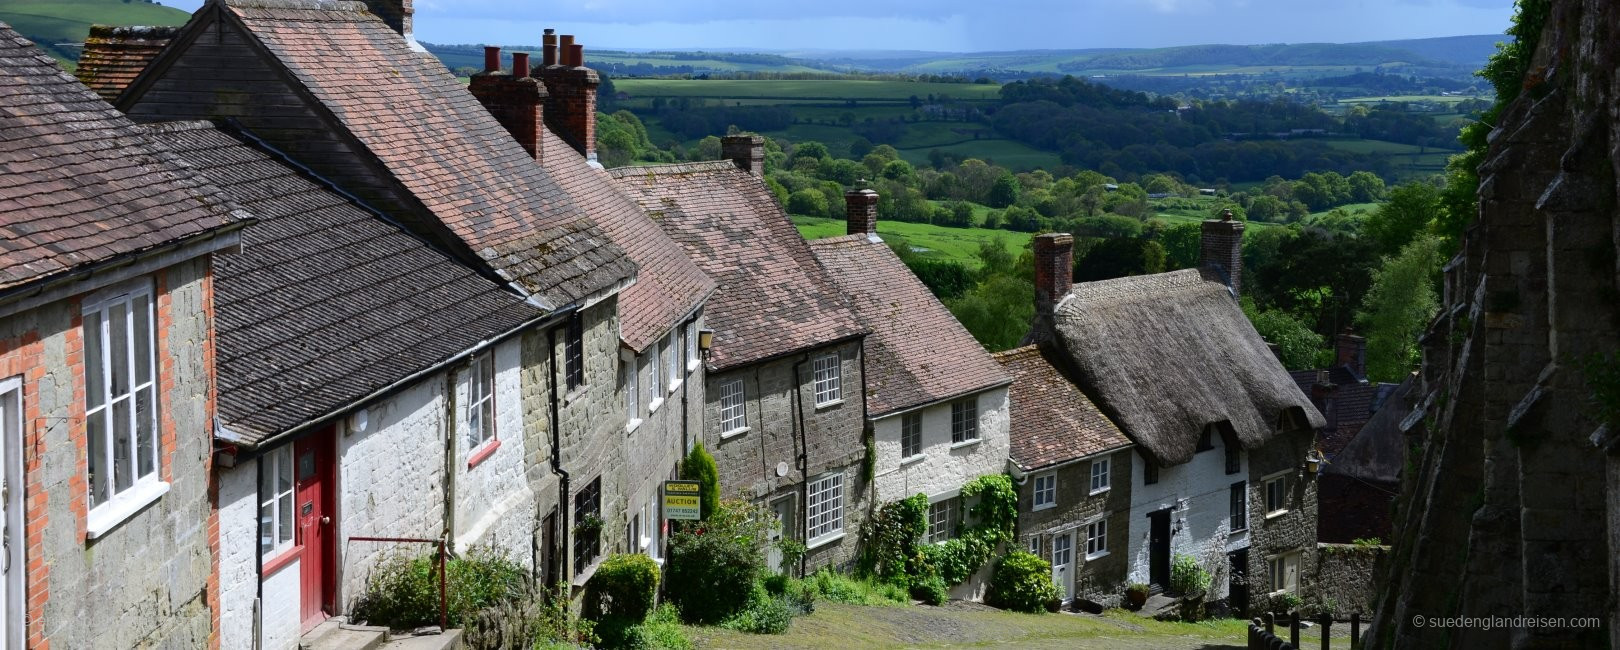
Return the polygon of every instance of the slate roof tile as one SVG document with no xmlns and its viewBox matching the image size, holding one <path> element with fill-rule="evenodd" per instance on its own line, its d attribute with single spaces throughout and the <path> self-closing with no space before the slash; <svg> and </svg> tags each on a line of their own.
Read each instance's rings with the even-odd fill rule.
<svg viewBox="0 0 1620 650">
<path fill-rule="evenodd" d="M 1062 375 L 1036 344 L 994 354 L 994 358 L 1011 376 L 1013 382 L 1009 390 L 1010 414 L 1010 459 L 1023 470 L 1030 471 L 1130 445 L 1130 441 L 1111 420 L 1106 417 L 1081 390 Z"/>
<path fill-rule="evenodd" d="M 125 89 L 180 31 L 180 27 L 150 26 L 121 26 L 93 25 L 78 59 L 75 76 L 108 103 L 114 102 Z"/>
</svg>

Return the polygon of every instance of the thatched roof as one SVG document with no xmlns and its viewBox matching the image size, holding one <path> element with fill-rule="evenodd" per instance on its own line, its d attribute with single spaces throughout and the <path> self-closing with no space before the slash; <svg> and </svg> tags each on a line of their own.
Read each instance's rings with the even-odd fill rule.
<svg viewBox="0 0 1620 650">
<path fill-rule="evenodd" d="M 1284 426 L 1318 428 L 1325 422 L 1244 315 L 1218 272 L 1208 269 L 1189 270 L 1076 284 L 1056 308 L 1053 322 L 1054 332 L 1044 345 L 1054 346 L 1076 382 L 1120 429 L 1163 467 L 1190 461 L 1205 426 L 1228 421 L 1243 447 L 1251 450 L 1268 442 Z"/>
</svg>

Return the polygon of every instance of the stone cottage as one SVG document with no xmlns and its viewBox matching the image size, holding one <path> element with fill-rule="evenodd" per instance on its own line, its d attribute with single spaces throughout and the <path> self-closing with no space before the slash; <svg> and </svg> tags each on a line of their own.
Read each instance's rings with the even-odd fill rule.
<svg viewBox="0 0 1620 650">
<path fill-rule="evenodd" d="M 859 189 L 846 194 L 847 236 L 810 241 L 811 248 L 861 324 L 871 332 L 865 341 L 866 418 L 875 449 L 875 488 L 877 505 L 924 493 L 930 500 L 927 541 L 937 543 L 957 536 L 973 504 L 960 497 L 962 486 L 979 477 L 1003 472 L 1008 452 L 1008 376 L 876 233 L 878 193 Z M 987 574 L 952 587 L 954 598 L 982 598 Z"/>
<path fill-rule="evenodd" d="M 759 176 L 763 169 L 763 140 L 755 136 L 736 136 L 725 140 L 725 150 L 734 160 L 614 169 L 609 173 L 719 286 L 704 311 L 714 341 L 703 362 L 707 365 L 702 441 L 715 457 L 724 494 L 768 505 L 782 522 L 783 534 L 810 547 L 800 567 L 777 567 L 802 571 L 828 565 L 841 567 L 851 563 L 862 514 L 868 510 L 871 489 L 863 473 L 865 404 L 862 342 L 867 333 L 830 277 Z"/>
<path fill-rule="evenodd" d="M 126 648 L 149 644 L 171 647 L 207 647 L 218 627 L 220 545 L 210 475 L 214 462 L 209 434 L 215 413 L 214 279 L 209 260 L 238 248 L 240 232 L 252 219 L 27 41 L 0 23 L 0 221 L 0 424 L 0 519 L 6 541 L 0 559 L 0 643 L 7 647 Z"/>
<path fill-rule="evenodd" d="M 995 358 L 1012 377 L 1009 469 L 1018 482 L 1019 545 L 1051 562 L 1054 581 L 1063 589 L 1065 600 L 1081 598 L 1101 604 L 1117 604 L 1127 578 L 1133 458 L 1133 443 L 1072 383 L 1061 374 L 1039 346 L 1031 345 L 996 354 Z"/>
<path fill-rule="evenodd" d="M 1314 565 L 1316 517 L 1315 431 L 1324 419 L 1299 390 L 1241 311 L 1235 296 L 1240 283 L 1242 223 L 1228 219 L 1204 222 L 1201 268 L 1073 285 L 1072 237 L 1062 233 L 1036 237 L 1036 316 L 1029 339 L 1039 343 L 1060 368 L 1137 447 L 1131 466 L 1129 533 L 1126 548 L 1129 581 L 1168 587 L 1172 560 L 1180 554 L 1193 558 L 1212 575 L 1211 600 L 1227 598 L 1237 611 L 1270 594 L 1300 593 L 1302 568 Z"/>
</svg>

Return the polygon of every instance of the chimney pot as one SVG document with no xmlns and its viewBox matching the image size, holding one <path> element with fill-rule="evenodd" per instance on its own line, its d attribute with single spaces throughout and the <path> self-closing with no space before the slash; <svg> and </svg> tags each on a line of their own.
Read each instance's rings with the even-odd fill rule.
<svg viewBox="0 0 1620 650">
<path fill-rule="evenodd" d="M 557 37 L 554 29 L 548 28 L 544 30 L 543 39 L 543 54 L 542 65 L 548 67 L 553 66 L 558 64 L 557 58 Z"/>
<path fill-rule="evenodd" d="M 726 136 L 722 138 L 722 154 L 723 158 L 730 160 L 740 169 L 754 176 L 763 176 L 764 148 L 764 137 L 756 135 L 746 134 L 740 135 Z"/>
<path fill-rule="evenodd" d="M 513 79 L 531 77 L 531 69 L 529 59 L 529 53 L 521 52 L 517 52 L 513 54 L 513 71 L 512 75 Z"/>
<path fill-rule="evenodd" d="M 584 67 L 583 44 L 575 44 L 569 47 L 569 55 L 570 65 L 574 67 Z"/>
<path fill-rule="evenodd" d="M 500 60 L 500 47 L 494 46 L 487 46 L 484 48 L 485 62 L 485 72 L 497 72 L 501 69 Z"/>
<path fill-rule="evenodd" d="M 877 208 L 880 198 L 878 193 L 870 189 L 850 190 L 845 194 L 846 208 L 847 234 L 854 235 L 858 234 L 875 235 L 878 219 Z"/>
<path fill-rule="evenodd" d="M 559 36 L 559 63 L 564 66 L 570 67 L 574 67 L 574 63 L 571 60 L 571 52 L 575 39 L 574 35 L 568 34 L 564 34 Z"/>
<path fill-rule="evenodd" d="M 540 71 L 540 78 L 548 90 L 545 117 L 552 130 L 585 156 L 592 164 L 596 164 L 595 144 L 596 122 L 595 110 L 597 89 L 601 82 L 599 75 L 594 71 L 572 63 L 571 58 L 582 53 L 582 46 L 575 44 L 573 35 L 546 35 L 559 41 L 556 48 L 562 59 L 560 65 L 543 67 Z"/>
</svg>

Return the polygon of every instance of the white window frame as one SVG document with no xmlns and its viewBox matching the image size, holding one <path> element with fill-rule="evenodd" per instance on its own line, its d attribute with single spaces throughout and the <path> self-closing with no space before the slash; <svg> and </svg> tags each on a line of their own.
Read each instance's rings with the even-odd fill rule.
<svg viewBox="0 0 1620 650">
<path fill-rule="evenodd" d="M 1085 524 L 1084 533 L 1085 531 L 1086 549 L 1085 560 L 1089 561 L 1109 555 L 1107 540 L 1108 524 L 1106 516 L 1095 519 Z"/>
<path fill-rule="evenodd" d="M 1288 471 L 1264 477 L 1263 482 L 1265 490 L 1265 502 L 1266 512 L 1265 517 L 1268 519 L 1285 514 L 1289 511 L 1287 506 L 1288 496 Z M 1273 489 L 1275 485 L 1278 492 L 1275 504 L 1273 501 Z"/>
<path fill-rule="evenodd" d="M 1111 488 L 1111 463 L 1108 457 L 1091 460 L 1090 467 L 1090 495 L 1097 495 L 1107 491 Z"/>
<path fill-rule="evenodd" d="M 813 361 L 813 376 L 815 403 L 818 408 L 832 405 L 842 402 L 841 377 L 841 358 L 837 352 L 816 357 Z"/>
<path fill-rule="evenodd" d="M 685 342 L 686 368 L 689 374 L 699 366 L 700 360 L 698 352 L 697 341 L 698 337 L 696 320 L 694 320 L 686 325 L 684 332 Z"/>
<path fill-rule="evenodd" d="M 737 378 L 720 381 L 720 400 L 719 423 L 722 436 L 730 436 L 739 434 L 748 430 L 745 386 L 743 378 Z"/>
<path fill-rule="evenodd" d="M 1056 496 L 1057 474 L 1053 471 L 1033 476 L 1033 503 L 1032 510 L 1043 510 L 1056 507 Z"/>
<path fill-rule="evenodd" d="M 665 356 L 666 380 L 666 389 L 669 393 L 673 394 L 683 382 L 680 364 L 679 328 L 670 331 L 663 345 L 662 351 Z"/>
<path fill-rule="evenodd" d="M 955 532 L 961 521 L 961 500 L 955 496 L 930 503 L 928 518 L 927 541 L 931 543 L 942 543 L 955 537 Z"/>
<path fill-rule="evenodd" d="M 152 280 L 144 278 L 94 293 L 81 304 L 86 418 L 87 457 L 100 449 L 101 463 L 90 463 L 87 468 L 105 468 L 105 495 L 97 500 L 97 478 L 93 472 L 86 479 L 87 499 L 91 506 L 87 516 L 87 538 L 97 538 L 169 491 L 169 484 L 161 480 L 163 452 L 160 427 L 160 366 L 157 356 L 158 317 Z M 116 417 L 121 406 L 125 411 L 129 482 L 120 488 L 117 457 L 119 438 Z M 123 312 L 122 367 L 111 359 L 115 351 L 111 313 L 121 307 Z M 136 332 L 141 314 L 137 302 L 144 300 L 145 332 Z M 114 379 L 121 369 L 124 390 L 114 395 Z M 146 440 L 149 466 L 144 468 L 140 440 Z M 147 405 L 143 419 L 138 400 L 144 391 Z M 142 361 L 147 371 L 145 381 L 139 379 Z M 99 435 L 92 426 L 98 421 L 102 424 Z"/>
<path fill-rule="evenodd" d="M 1039 556 L 1041 552 L 1041 538 L 1037 535 L 1032 535 L 1026 539 L 1026 550 L 1031 554 Z"/>
<path fill-rule="evenodd" d="M 632 359 L 621 359 L 620 366 L 620 375 L 624 377 L 625 387 L 627 422 L 627 429 L 632 430 L 641 423 L 638 364 Z"/>
<path fill-rule="evenodd" d="M 922 443 L 922 414 L 919 410 L 900 415 L 900 439 L 901 443 L 900 456 L 902 461 L 920 458 L 924 453 Z M 908 449 L 912 453 L 907 453 Z"/>
<path fill-rule="evenodd" d="M 843 536 L 843 509 L 844 505 L 843 478 L 842 472 L 831 472 L 817 476 L 807 485 L 806 533 L 808 547 L 816 547 L 830 542 Z"/>
<path fill-rule="evenodd" d="M 1074 550 L 1076 534 L 1072 533 L 1065 534 L 1060 533 L 1053 536 L 1053 543 L 1049 560 L 1054 569 L 1064 566 L 1072 566 L 1074 559 Z M 1067 540 L 1068 546 L 1063 548 L 1059 547 L 1058 540 Z M 1060 554 L 1063 559 L 1060 561 Z"/>
<path fill-rule="evenodd" d="M 661 388 L 661 371 L 660 367 L 661 355 L 658 343 L 652 343 L 641 357 L 641 366 L 646 372 L 648 378 L 647 393 L 649 400 L 648 411 L 649 415 L 657 411 L 664 402 L 664 395 Z"/>
<path fill-rule="evenodd" d="M 467 435 L 470 451 L 477 452 L 483 450 L 498 440 L 498 424 L 496 412 L 494 355 L 492 351 L 473 356 L 468 368 L 468 392 L 466 416 L 467 424 Z"/>
<path fill-rule="evenodd" d="M 294 477 L 294 448 L 292 444 L 285 444 L 260 457 L 261 480 L 259 486 L 260 547 L 261 557 L 267 560 L 277 556 L 294 546 L 296 518 L 294 511 L 296 484 Z M 285 479 L 285 489 L 280 489 L 276 482 L 277 477 Z"/>
<path fill-rule="evenodd" d="M 951 403 L 952 433 L 952 446 L 976 443 L 979 439 L 978 405 L 976 396 Z"/>
<path fill-rule="evenodd" d="M 1298 593 L 1299 589 L 1299 571 L 1301 554 L 1295 551 L 1272 556 L 1268 561 L 1268 576 L 1270 580 L 1271 594 Z M 1292 573 L 1288 570 L 1292 568 Z"/>
</svg>

